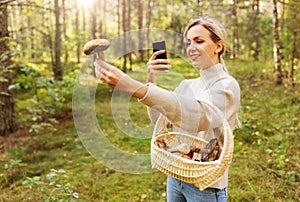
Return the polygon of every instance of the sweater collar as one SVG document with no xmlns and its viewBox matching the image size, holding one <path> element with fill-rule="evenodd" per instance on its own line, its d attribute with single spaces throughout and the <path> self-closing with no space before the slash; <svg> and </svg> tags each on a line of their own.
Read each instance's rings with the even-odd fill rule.
<svg viewBox="0 0 300 202">
<path fill-rule="evenodd" d="M 222 77 L 226 76 L 227 74 L 224 70 L 222 64 L 219 63 L 203 70 L 201 68 L 200 72 L 200 76 L 202 80 L 207 84 L 205 85 L 209 85 L 213 82 L 217 80 Z"/>
</svg>

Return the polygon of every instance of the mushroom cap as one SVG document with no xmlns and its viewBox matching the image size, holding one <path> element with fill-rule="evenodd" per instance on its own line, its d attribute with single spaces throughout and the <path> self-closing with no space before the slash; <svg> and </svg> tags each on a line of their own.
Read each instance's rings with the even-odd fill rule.
<svg viewBox="0 0 300 202">
<path fill-rule="evenodd" d="M 83 50 L 84 54 L 89 55 L 97 52 L 106 50 L 110 45 L 110 42 L 108 40 L 104 39 L 95 39 L 93 40 L 92 40 L 88 42 L 84 45 Z"/>
</svg>

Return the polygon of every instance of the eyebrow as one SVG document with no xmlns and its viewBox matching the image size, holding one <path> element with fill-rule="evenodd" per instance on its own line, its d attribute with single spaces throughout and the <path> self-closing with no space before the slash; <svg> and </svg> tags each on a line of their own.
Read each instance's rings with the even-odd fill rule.
<svg viewBox="0 0 300 202">
<path fill-rule="evenodd" d="M 204 37 L 200 35 L 201 36 L 197 36 L 193 38 L 192 38 L 192 40 L 196 40 L 200 38 L 201 39 L 205 38 Z M 187 39 L 187 40 L 191 40 L 191 39 Z"/>
</svg>

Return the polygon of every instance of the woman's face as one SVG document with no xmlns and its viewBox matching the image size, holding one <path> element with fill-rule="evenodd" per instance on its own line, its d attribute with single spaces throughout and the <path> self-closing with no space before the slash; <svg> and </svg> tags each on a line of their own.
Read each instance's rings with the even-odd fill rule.
<svg viewBox="0 0 300 202">
<path fill-rule="evenodd" d="M 187 35 L 187 54 L 191 60 L 193 66 L 198 68 L 205 69 L 215 64 L 219 63 L 219 59 L 218 54 L 222 49 L 222 45 L 219 42 L 215 43 L 212 40 L 210 36 L 210 31 L 201 25 L 195 25 L 188 30 Z"/>
</svg>

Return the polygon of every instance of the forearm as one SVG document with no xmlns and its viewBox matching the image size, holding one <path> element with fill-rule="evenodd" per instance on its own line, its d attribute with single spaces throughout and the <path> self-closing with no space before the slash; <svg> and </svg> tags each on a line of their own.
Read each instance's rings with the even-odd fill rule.
<svg viewBox="0 0 300 202">
<path fill-rule="evenodd" d="M 130 78 L 130 82 L 126 83 L 125 84 L 125 88 L 123 89 L 127 89 L 128 92 L 127 93 L 131 94 L 135 97 L 139 99 L 143 98 L 146 94 L 148 87 L 147 85 L 139 82 L 135 80 Z"/>
<path fill-rule="evenodd" d="M 146 83 L 154 83 L 155 85 L 156 81 L 156 75 L 151 73 L 148 73 L 147 76 Z"/>
<path fill-rule="evenodd" d="M 199 102 L 193 98 L 188 98 L 166 90 L 157 87 L 153 85 L 149 85 L 149 88 L 144 98 L 140 100 L 140 102 L 152 108 L 151 110 L 156 110 L 163 114 L 173 125 L 186 131 L 190 133 L 196 133 L 203 130 L 207 130 L 212 127 L 219 122 L 217 114 L 209 106 L 204 103 Z"/>
</svg>

